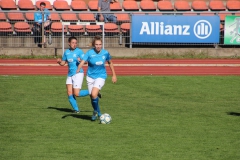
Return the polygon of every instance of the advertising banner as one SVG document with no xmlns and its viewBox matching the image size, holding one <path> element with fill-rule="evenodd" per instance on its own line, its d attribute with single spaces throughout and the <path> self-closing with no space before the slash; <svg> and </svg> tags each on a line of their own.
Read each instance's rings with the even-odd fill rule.
<svg viewBox="0 0 240 160">
<path fill-rule="evenodd" d="M 140 42 L 173 43 L 219 43 L 220 25 L 220 21 L 219 16 L 183 16 L 179 15 L 175 16 L 167 15 L 136 15 L 132 14 L 132 29 L 131 27 L 132 34 L 132 42 Z"/>
<path fill-rule="evenodd" d="M 224 35 L 224 44 L 236 45 L 240 45 L 240 16 L 226 16 L 225 18 Z"/>
</svg>

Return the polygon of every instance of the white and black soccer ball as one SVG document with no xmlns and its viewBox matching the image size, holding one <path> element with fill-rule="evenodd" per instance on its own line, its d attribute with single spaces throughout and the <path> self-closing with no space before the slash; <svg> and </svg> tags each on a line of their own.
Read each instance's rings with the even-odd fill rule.
<svg viewBox="0 0 240 160">
<path fill-rule="evenodd" d="M 101 115 L 100 118 L 100 123 L 103 124 L 110 124 L 112 120 L 111 116 L 107 113 L 105 113 Z"/>
</svg>

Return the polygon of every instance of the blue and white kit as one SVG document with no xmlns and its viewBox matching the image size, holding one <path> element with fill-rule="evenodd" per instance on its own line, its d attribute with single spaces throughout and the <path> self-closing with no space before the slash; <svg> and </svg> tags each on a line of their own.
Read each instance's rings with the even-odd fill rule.
<svg viewBox="0 0 240 160">
<path fill-rule="evenodd" d="M 81 49 L 77 48 L 74 50 L 67 49 L 64 53 L 62 59 L 62 61 L 66 61 L 68 64 L 68 76 L 74 76 L 72 75 L 76 74 L 77 69 L 79 64 L 78 58 L 82 59 L 84 57 L 84 53 Z M 82 70 L 81 68 L 80 73 L 83 73 L 83 69 Z"/>
<path fill-rule="evenodd" d="M 108 51 L 103 49 L 97 54 L 94 49 L 91 49 L 84 55 L 83 60 L 89 63 L 88 64 L 87 76 L 93 79 L 95 79 L 100 78 L 105 79 L 107 78 L 107 74 L 105 66 L 106 61 L 107 61 L 111 60 L 111 56 Z"/>
</svg>

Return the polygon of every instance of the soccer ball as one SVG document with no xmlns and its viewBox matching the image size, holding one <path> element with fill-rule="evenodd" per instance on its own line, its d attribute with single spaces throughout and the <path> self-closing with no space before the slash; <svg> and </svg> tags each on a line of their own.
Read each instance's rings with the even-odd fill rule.
<svg viewBox="0 0 240 160">
<path fill-rule="evenodd" d="M 107 113 L 105 113 L 101 115 L 100 118 L 100 123 L 103 124 L 110 124 L 112 119 L 110 115 Z"/>
</svg>

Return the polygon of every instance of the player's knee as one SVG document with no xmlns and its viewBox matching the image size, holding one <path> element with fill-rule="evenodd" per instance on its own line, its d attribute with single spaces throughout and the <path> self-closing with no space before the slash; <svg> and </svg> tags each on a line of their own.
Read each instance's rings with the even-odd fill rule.
<svg viewBox="0 0 240 160">
<path fill-rule="evenodd" d="M 98 97 L 99 96 L 95 93 L 92 93 L 91 96 L 92 99 L 94 99 Z"/>
<path fill-rule="evenodd" d="M 70 91 L 67 92 L 68 96 L 72 95 L 74 94 Z"/>
</svg>

